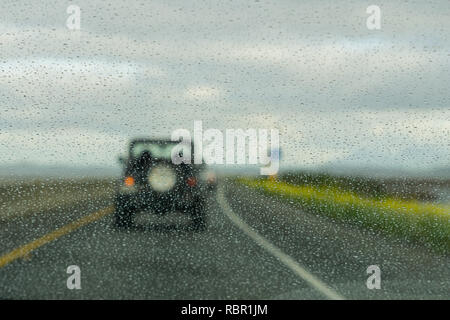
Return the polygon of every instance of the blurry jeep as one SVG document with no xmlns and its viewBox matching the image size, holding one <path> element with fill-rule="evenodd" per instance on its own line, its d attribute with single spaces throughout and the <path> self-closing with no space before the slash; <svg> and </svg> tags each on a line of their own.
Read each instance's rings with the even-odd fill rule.
<svg viewBox="0 0 450 320">
<path fill-rule="evenodd" d="M 136 212 L 149 209 L 155 214 L 164 214 L 175 211 L 180 211 L 190 215 L 194 229 L 200 231 L 206 229 L 206 215 L 205 204 L 207 193 L 207 187 L 202 177 L 206 168 L 204 164 L 194 164 L 191 157 L 191 164 L 187 163 L 174 164 L 172 160 L 172 149 L 180 142 L 162 139 L 135 139 L 130 142 L 128 154 L 128 158 L 122 158 L 123 172 L 115 198 L 115 226 L 121 229 L 128 228 L 133 225 L 133 218 Z M 193 144 L 190 149 L 193 150 Z"/>
</svg>

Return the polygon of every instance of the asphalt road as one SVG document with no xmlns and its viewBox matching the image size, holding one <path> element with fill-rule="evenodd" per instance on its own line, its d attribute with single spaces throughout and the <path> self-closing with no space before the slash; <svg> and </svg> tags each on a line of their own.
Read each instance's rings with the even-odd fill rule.
<svg viewBox="0 0 450 320">
<path fill-rule="evenodd" d="M 160 218 L 144 212 L 137 217 L 136 227 L 127 232 L 112 228 L 111 199 L 102 199 L 80 204 L 70 210 L 59 210 L 14 219 L 0 224 L 0 298 L 5 299 L 321 299 L 332 298 L 355 299 L 450 299 L 450 256 L 436 253 L 425 247 L 392 237 L 363 230 L 356 227 L 303 211 L 294 204 L 269 197 L 230 182 L 222 182 L 216 195 L 212 194 L 208 202 L 209 228 L 201 234 L 190 231 L 188 217 L 176 213 Z M 367 269 L 371 265 L 378 265 L 381 270 L 381 289 L 370 290 L 366 287 Z M 81 271 L 81 289 L 67 289 L 66 282 L 69 275 L 66 271 L 69 265 L 78 265 Z"/>
</svg>

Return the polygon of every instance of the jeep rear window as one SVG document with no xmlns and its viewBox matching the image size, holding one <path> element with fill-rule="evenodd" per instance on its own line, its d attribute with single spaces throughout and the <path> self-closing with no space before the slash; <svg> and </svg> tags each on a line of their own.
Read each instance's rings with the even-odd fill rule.
<svg viewBox="0 0 450 320">
<path fill-rule="evenodd" d="M 168 143 L 146 142 L 138 142 L 140 143 L 135 143 L 131 149 L 131 158 L 137 158 L 141 156 L 143 152 L 148 151 L 154 158 L 165 159 L 171 159 L 171 150 L 178 143 L 174 143 L 166 142 Z"/>
</svg>

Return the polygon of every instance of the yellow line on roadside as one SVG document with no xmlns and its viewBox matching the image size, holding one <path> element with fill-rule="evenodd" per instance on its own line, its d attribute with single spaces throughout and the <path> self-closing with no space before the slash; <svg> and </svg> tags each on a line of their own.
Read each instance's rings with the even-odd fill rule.
<svg viewBox="0 0 450 320">
<path fill-rule="evenodd" d="M 95 221 L 113 212 L 115 208 L 111 206 L 83 217 L 77 220 L 51 232 L 27 244 L 15 249 L 12 251 L 0 257 L 0 268 L 12 262 L 17 259 L 26 257 L 30 252 L 38 248 L 67 234 L 72 232 L 81 227 L 85 225 Z"/>
</svg>

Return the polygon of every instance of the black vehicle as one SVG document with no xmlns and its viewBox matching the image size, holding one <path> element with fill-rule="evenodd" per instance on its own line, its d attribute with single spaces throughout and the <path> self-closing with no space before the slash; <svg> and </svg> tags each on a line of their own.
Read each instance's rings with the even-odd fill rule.
<svg viewBox="0 0 450 320">
<path fill-rule="evenodd" d="M 205 184 L 201 177 L 206 167 L 202 164 L 185 163 L 175 164 L 171 160 L 172 149 L 180 142 L 162 139 L 137 139 L 130 142 L 128 159 L 123 160 L 124 168 L 115 199 L 115 225 L 119 228 L 127 228 L 132 226 L 134 214 L 138 211 L 148 209 L 156 214 L 163 214 L 173 211 L 181 211 L 189 214 L 192 218 L 194 230 L 203 231 L 206 227 L 205 207 L 206 195 Z M 193 144 L 190 149 L 193 150 Z"/>
</svg>

